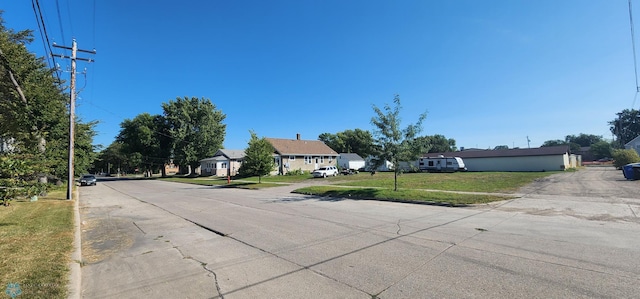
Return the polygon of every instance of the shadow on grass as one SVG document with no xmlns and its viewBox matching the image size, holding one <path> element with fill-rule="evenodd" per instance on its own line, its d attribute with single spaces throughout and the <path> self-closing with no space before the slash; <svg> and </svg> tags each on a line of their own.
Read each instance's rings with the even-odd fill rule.
<svg viewBox="0 0 640 299">
<path fill-rule="evenodd" d="M 337 202 L 345 200 L 370 200 L 417 204 L 441 206 L 454 207 L 466 207 L 470 205 L 463 203 L 455 203 L 443 201 L 437 201 L 425 199 L 408 199 L 390 198 L 384 194 L 388 194 L 388 190 L 373 188 L 362 188 L 356 190 L 352 189 L 340 190 L 329 190 L 319 193 L 307 192 L 304 190 L 296 190 L 292 192 L 295 193 L 307 195 L 318 196 L 317 200 L 332 202 Z M 287 198 L 280 201 L 289 202 L 309 200 L 311 198 Z"/>
</svg>

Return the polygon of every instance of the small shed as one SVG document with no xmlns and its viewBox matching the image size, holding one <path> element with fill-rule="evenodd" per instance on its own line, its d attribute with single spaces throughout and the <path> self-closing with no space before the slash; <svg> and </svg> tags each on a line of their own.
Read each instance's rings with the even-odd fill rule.
<svg viewBox="0 0 640 299">
<path fill-rule="evenodd" d="M 365 160 L 357 154 L 353 153 L 340 153 L 337 159 L 338 166 L 344 169 L 350 169 L 357 170 L 364 169 L 365 167 Z"/>
</svg>

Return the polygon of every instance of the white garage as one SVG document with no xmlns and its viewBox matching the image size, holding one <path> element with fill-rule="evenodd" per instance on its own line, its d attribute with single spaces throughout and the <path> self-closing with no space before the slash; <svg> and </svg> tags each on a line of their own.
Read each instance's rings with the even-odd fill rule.
<svg viewBox="0 0 640 299">
<path fill-rule="evenodd" d="M 546 147 L 522 149 L 490 150 L 472 150 L 444 153 L 429 153 L 428 156 L 434 156 L 439 155 L 461 157 L 464 161 L 465 165 L 469 171 L 558 171 L 577 167 L 579 164 L 580 157 L 570 153 L 568 146 L 556 146 L 552 147 Z"/>
</svg>

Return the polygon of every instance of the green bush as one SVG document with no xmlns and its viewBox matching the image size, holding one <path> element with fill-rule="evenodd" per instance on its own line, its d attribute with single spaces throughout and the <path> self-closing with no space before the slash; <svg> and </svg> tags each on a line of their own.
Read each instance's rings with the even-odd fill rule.
<svg viewBox="0 0 640 299">
<path fill-rule="evenodd" d="M 291 170 L 286 173 L 286 175 L 293 176 L 304 175 L 305 172 L 301 169 L 297 169 L 295 170 Z"/>
<path fill-rule="evenodd" d="M 614 167 L 619 168 L 627 164 L 632 163 L 640 162 L 640 157 L 636 151 L 632 149 L 619 149 L 613 151 Z"/>
</svg>

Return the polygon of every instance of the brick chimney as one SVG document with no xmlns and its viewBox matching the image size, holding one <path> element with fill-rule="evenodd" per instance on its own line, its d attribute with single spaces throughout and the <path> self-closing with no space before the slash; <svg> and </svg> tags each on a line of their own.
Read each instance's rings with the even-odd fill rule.
<svg viewBox="0 0 640 299">
<path fill-rule="evenodd" d="M 296 140 L 301 140 L 301 136 L 300 133 L 297 133 L 296 136 Z"/>
</svg>

